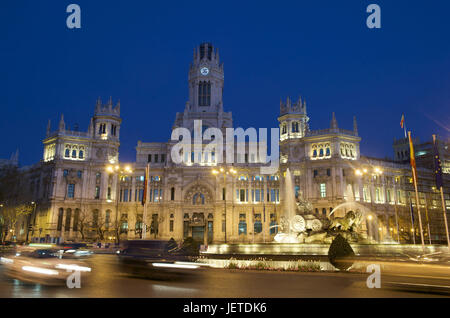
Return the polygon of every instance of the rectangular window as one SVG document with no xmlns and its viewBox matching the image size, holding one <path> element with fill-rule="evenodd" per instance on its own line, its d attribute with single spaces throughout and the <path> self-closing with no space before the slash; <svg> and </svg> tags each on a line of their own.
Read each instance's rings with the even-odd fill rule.
<svg viewBox="0 0 450 318">
<path fill-rule="evenodd" d="M 111 212 L 108 210 L 107 209 L 105 216 L 105 228 L 108 229 L 109 227 L 109 225 L 111 221 L 110 216 Z"/>
<path fill-rule="evenodd" d="M 128 202 L 128 194 L 129 196 L 128 191 L 129 191 L 128 189 L 124 189 L 123 201 L 126 202 Z"/>
<path fill-rule="evenodd" d="M 76 209 L 74 215 L 73 231 L 78 231 L 79 216 L 80 210 L 78 209 Z"/>
<path fill-rule="evenodd" d="M 154 202 L 158 202 L 158 198 L 159 200 L 158 195 L 158 189 L 154 189 L 154 197 L 153 195 L 154 199 Z"/>
<path fill-rule="evenodd" d="M 245 189 L 240 189 L 240 194 L 239 198 L 240 202 L 245 202 Z"/>
<path fill-rule="evenodd" d="M 222 200 L 226 200 L 226 188 L 222 188 Z"/>
<path fill-rule="evenodd" d="M 74 198 L 75 184 L 69 184 L 67 190 L 67 197 L 70 198 Z"/>
<path fill-rule="evenodd" d="M 158 154 L 155 154 L 154 157 L 155 163 L 159 162 L 158 161 Z"/>
<path fill-rule="evenodd" d="M 276 202 L 277 196 L 276 198 L 277 192 L 276 194 L 276 189 L 271 189 L 270 194 L 270 201 L 272 202 Z"/>
<path fill-rule="evenodd" d="M 150 154 L 148 154 L 148 163 L 152 162 L 152 155 Z"/>
<path fill-rule="evenodd" d="M 171 189 L 171 201 L 174 201 L 175 197 L 175 189 L 173 186 Z"/>
<path fill-rule="evenodd" d="M 172 220 L 170 220 L 170 229 L 169 227 L 170 232 L 173 232 L 174 228 L 174 221 Z"/>
<path fill-rule="evenodd" d="M 100 188 L 101 187 L 97 186 L 95 188 L 95 199 L 100 199 Z"/>
<path fill-rule="evenodd" d="M 142 201 L 143 197 L 144 190 L 143 189 L 139 189 L 139 201 Z"/>
<path fill-rule="evenodd" d="M 108 187 L 107 194 L 107 199 L 110 200 L 111 200 L 111 187 Z"/>
<path fill-rule="evenodd" d="M 320 197 L 325 198 L 326 196 L 326 185 L 325 183 L 321 183 L 320 186 Z"/>
<path fill-rule="evenodd" d="M 161 162 L 164 163 L 165 161 L 165 154 L 161 154 Z"/>
<path fill-rule="evenodd" d="M 314 170 L 313 173 L 313 174 L 315 178 L 318 174 L 318 170 Z"/>
</svg>

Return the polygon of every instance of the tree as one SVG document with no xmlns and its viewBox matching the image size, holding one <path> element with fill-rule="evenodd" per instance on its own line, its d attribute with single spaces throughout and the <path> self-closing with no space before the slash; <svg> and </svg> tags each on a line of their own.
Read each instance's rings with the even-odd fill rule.
<svg viewBox="0 0 450 318">
<path fill-rule="evenodd" d="M 97 212 L 99 213 L 95 215 L 93 215 L 92 224 L 92 229 L 96 232 L 98 240 L 103 241 L 105 238 L 105 233 L 108 232 L 109 228 L 109 224 L 107 224 L 106 216 L 101 212 Z"/>
<path fill-rule="evenodd" d="M 14 204 L 12 205 L 4 205 L 0 210 L 0 219 L 1 228 L 2 235 L 1 233 L 1 238 L 2 244 L 6 239 L 11 229 L 12 230 L 11 235 L 12 237 L 16 228 L 17 222 L 21 219 L 30 215 L 33 211 L 33 206 L 29 204 Z"/>
<path fill-rule="evenodd" d="M 86 232 L 89 228 L 89 220 L 90 222 L 88 215 L 85 210 L 81 211 L 79 209 L 79 213 L 78 215 L 74 220 L 74 227 L 81 235 L 83 241 L 84 241 L 86 236 Z"/>
</svg>

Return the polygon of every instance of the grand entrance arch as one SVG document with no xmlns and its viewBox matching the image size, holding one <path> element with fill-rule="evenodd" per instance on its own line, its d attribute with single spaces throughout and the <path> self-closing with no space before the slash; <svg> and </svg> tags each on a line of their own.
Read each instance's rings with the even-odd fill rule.
<svg viewBox="0 0 450 318">
<path fill-rule="evenodd" d="M 213 239 L 213 214 L 205 212 L 193 212 L 189 213 L 185 213 L 184 222 L 184 238 L 191 236 L 195 240 L 204 244 L 208 244 L 212 243 Z"/>
<path fill-rule="evenodd" d="M 187 205 L 184 215 L 184 238 L 191 236 L 193 239 L 206 245 L 212 242 L 213 238 L 213 210 L 212 203 L 213 197 L 211 189 L 206 184 L 196 183 L 189 188 L 185 193 L 184 200 Z"/>
</svg>

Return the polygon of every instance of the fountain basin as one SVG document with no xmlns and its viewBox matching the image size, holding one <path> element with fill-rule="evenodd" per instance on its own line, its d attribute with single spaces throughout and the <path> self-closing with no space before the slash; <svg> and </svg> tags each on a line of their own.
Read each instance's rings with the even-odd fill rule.
<svg viewBox="0 0 450 318">
<path fill-rule="evenodd" d="M 215 255 L 232 256 L 263 256 L 267 255 L 300 256 L 327 256 L 330 244 L 310 244 L 288 243 L 257 243 L 255 244 L 213 244 L 208 246 L 206 251 L 200 253 L 207 257 Z M 426 245 L 423 251 L 421 245 L 407 244 L 350 244 L 357 256 L 398 257 L 402 257 L 416 255 L 425 253 L 448 252 L 448 247 L 441 245 Z"/>
</svg>

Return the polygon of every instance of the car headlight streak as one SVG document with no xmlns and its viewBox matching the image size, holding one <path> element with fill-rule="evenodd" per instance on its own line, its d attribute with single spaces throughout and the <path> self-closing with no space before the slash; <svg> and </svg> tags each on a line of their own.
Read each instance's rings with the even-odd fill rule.
<svg viewBox="0 0 450 318">
<path fill-rule="evenodd" d="M 63 269 L 75 271 L 86 272 L 90 272 L 92 268 L 79 266 L 78 265 L 62 264 L 57 264 L 54 268 Z"/>
<path fill-rule="evenodd" d="M 50 275 L 57 275 L 59 274 L 58 271 L 44 268 L 37 267 L 31 266 L 24 266 L 23 265 L 22 270 L 41 274 Z"/>
</svg>

